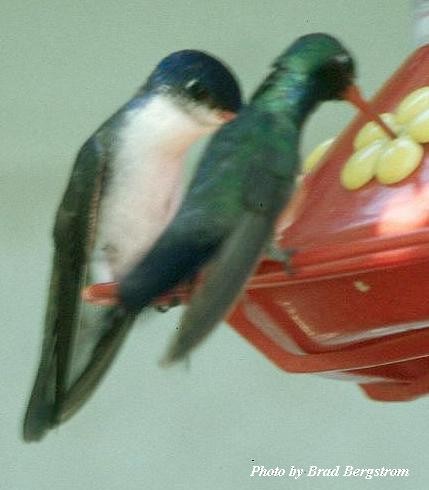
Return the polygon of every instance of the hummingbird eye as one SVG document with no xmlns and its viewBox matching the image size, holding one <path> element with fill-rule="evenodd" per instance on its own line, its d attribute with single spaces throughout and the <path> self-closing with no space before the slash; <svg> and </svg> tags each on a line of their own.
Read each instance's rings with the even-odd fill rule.
<svg viewBox="0 0 429 490">
<path fill-rule="evenodd" d="M 185 87 L 186 91 L 190 96 L 192 99 L 200 101 L 201 100 L 209 99 L 211 97 L 210 96 L 208 91 L 198 79 L 193 79 L 186 83 Z"/>
<path fill-rule="evenodd" d="M 343 93 L 346 88 L 352 81 L 355 75 L 355 70 L 354 63 L 351 57 L 344 54 L 339 54 L 322 65 L 317 71 L 315 75 L 318 82 L 316 90 L 320 92 L 320 99 L 341 99 Z"/>
</svg>

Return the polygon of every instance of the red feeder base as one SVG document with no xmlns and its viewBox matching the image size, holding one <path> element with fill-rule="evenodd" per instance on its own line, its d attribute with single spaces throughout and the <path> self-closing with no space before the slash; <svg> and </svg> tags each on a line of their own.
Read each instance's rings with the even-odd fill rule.
<svg viewBox="0 0 429 490">
<path fill-rule="evenodd" d="M 429 393 L 429 164 L 428 145 L 424 145 L 423 162 L 413 174 L 398 184 L 386 186 L 373 181 L 356 191 L 348 191 L 340 184 L 340 170 L 353 151 L 353 139 L 366 121 L 360 116 L 343 133 L 326 156 L 319 170 L 305 179 L 293 208 L 294 218 L 292 224 L 283 230 L 279 227 L 279 245 L 297 250 L 292 259 L 293 275 L 285 275 L 281 264 L 264 260 L 248 285 L 247 292 L 228 318 L 229 323 L 279 367 L 290 372 L 315 373 L 358 382 L 370 398 L 385 401 L 409 400 Z M 429 47 L 423 47 L 412 55 L 387 83 L 373 101 L 372 106 L 378 113 L 393 112 L 401 100 L 412 91 L 429 84 Z"/>
</svg>

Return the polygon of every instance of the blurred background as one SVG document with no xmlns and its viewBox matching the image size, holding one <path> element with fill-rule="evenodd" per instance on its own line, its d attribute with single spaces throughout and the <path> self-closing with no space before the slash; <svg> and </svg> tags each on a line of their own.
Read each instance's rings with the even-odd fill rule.
<svg viewBox="0 0 429 490">
<path fill-rule="evenodd" d="M 323 31 L 339 36 L 358 59 L 360 83 L 366 96 L 374 93 L 413 49 L 410 1 L 400 0 L 275 0 L 264 2 L 237 0 L 116 1 L 4 0 L 0 2 L 1 67 L 0 242 L 2 260 L 1 283 L 1 324 L 0 488 L 9 490 L 46 489 L 212 489 L 343 488 L 412 489 L 425 488 L 429 480 L 427 458 L 429 398 L 403 404 L 383 404 L 369 401 L 354 384 L 281 372 L 225 324 L 192 356 L 191 365 L 162 369 L 157 364 L 176 325 L 180 307 L 162 315 L 142 316 L 102 387 L 79 414 L 38 444 L 25 445 L 20 438 L 22 416 L 38 362 L 51 254 L 51 224 L 77 150 L 89 135 L 136 90 L 159 60 L 172 51 L 185 48 L 203 49 L 220 57 L 236 70 L 247 98 L 269 70 L 269 64 L 293 40 L 304 33 Z M 310 479 L 249 478 L 253 464 L 269 467 L 344 466 L 410 468 L 410 477 L 371 480 L 334 478 Z M 306 127 L 302 150 L 304 155 L 317 143 L 341 130 L 353 118 L 353 109 L 338 103 L 325 104 Z M 190 161 L 195 160 L 199 148 L 193 150 Z"/>
</svg>

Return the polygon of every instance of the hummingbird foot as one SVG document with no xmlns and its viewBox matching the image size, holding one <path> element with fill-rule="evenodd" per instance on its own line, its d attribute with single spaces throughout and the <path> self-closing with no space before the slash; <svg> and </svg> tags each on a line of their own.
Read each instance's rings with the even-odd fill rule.
<svg viewBox="0 0 429 490">
<path fill-rule="evenodd" d="M 164 298 L 168 301 L 154 305 L 155 310 L 161 313 L 164 313 L 168 311 L 172 308 L 173 308 L 182 304 L 182 301 L 179 295 L 169 295 Z"/>
<path fill-rule="evenodd" d="M 296 254 L 297 250 L 298 249 L 288 248 L 282 251 L 283 255 L 283 263 L 286 274 L 291 276 L 295 274 L 296 270 L 293 266 L 292 263 L 292 259 L 295 254 Z"/>
<path fill-rule="evenodd" d="M 283 263 L 284 269 L 287 275 L 295 275 L 295 270 L 292 265 L 292 258 L 296 253 L 298 249 L 291 248 L 279 249 L 275 244 L 271 242 L 267 247 L 266 252 L 268 256 L 271 260 L 277 261 Z"/>
<path fill-rule="evenodd" d="M 155 309 L 158 311 L 163 313 L 168 311 L 169 309 L 180 305 L 187 301 L 187 300 L 192 294 L 196 285 L 196 281 L 192 279 L 185 282 L 183 285 L 176 288 L 170 292 L 161 296 L 156 300 Z"/>
</svg>

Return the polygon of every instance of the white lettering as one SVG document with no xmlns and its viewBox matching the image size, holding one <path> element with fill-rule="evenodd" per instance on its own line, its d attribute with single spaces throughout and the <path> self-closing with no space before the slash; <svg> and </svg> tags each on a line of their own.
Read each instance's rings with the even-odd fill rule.
<svg viewBox="0 0 429 490">
<path fill-rule="evenodd" d="M 251 478 L 252 477 L 256 475 L 260 477 L 267 477 L 276 476 L 281 477 L 285 475 L 287 471 L 283 468 L 279 468 L 278 466 L 274 468 L 266 468 L 265 466 L 255 465 L 254 465 L 250 474 Z"/>
<path fill-rule="evenodd" d="M 252 477 L 253 477 L 255 473 L 259 472 L 260 468 L 260 466 L 256 465 L 254 465 L 252 469 L 252 471 L 250 475 Z"/>
<path fill-rule="evenodd" d="M 353 476 L 354 477 L 362 477 L 366 479 L 371 479 L 375 477 L 384 477 L 388 476 L 397 477 L 397 476 L 408 477 L 409 475 L 409 469 L 402 469 L 394 468 L 392 469 L 383 467 L 381 468 L 356 468 L 348 464 L 345 468 L 342 476 L 347 477 Z"/>
<path fill-rule="evenodd" d="M 296 468 L 293 464 L 290 468 L 289 475 L 290 476 L 295 478 L 296 479 L 300 478 L 302 475 L 304 471 L 304 469 L 302 468 Z"/>
<path fill-rule="evenodd" d="M 311 477 L 315 476 L 317 477 L 322 476 L 326 477 L 339 476 L 339 474 L 340 466 L 338 465 L 333 468 L 318 468 L 317 466 L 313 465 L 309 467 L 308 471 L 307 476 Z"/>
</svg>

